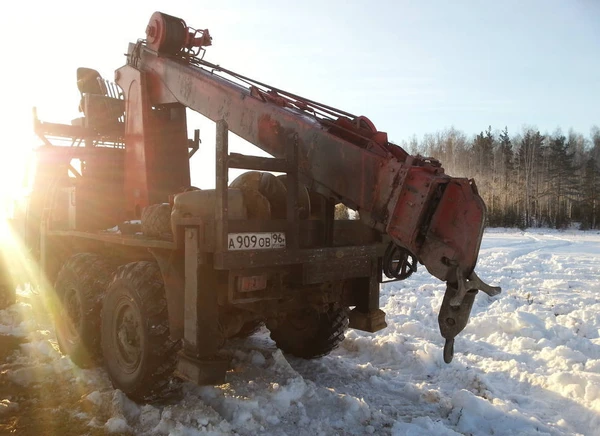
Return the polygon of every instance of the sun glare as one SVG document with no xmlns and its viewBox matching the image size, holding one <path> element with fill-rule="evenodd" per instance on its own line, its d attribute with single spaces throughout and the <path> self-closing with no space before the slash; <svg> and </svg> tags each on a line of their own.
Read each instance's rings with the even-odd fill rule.
<svg viewBox="0 0 600 436">
<path fill-rule="evenodd" d="M 23 240 L 25 224 L 25 211 L 24 206 L 26 202 L 27 190 L 26 176 L 28 172 L 28 168 L 33 158 L 33 149 L 37 145 L 30 120 L 27 116 L 32 113 L 22 114 L 20 109 L 17 114 L 13 113 L 12 125 L 9 133 L 0 147 L 0 270 L 1 280 L 7 280 L 10 276 L 15 285 L 23 288 L 26 283 L 34 287 L 40 287 L 40 276 L 38 266 L 32 259 L 29 251 L 25 245 Z"/>
</svg>

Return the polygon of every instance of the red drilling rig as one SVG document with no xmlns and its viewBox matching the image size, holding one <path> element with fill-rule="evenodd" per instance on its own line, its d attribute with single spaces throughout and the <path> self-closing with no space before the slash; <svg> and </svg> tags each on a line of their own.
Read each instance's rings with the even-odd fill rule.
<svg viewBox="0 0 600 436">
<path fill-rule="evenodd" d="M 227 339 L 249 335 L 265 322 L 276 344 L 285 352 L 309 359 L 327 354 L 343 339 L 346 327 L 372 332 L 385 328 L 385 314 L 378 308 L 381 282 L 406 279 L 420 264 L 448 286 L 439 317 L 446 363 L 452 359 L 454 338 L 465 326 L 477 291 L 495 296 L 501 289 L 484 284 L 474 273 L 485 221 L 485 206 L 472 179 L 449 177 L 436 159 L 413 156 L 391 142 L 370 120 L 264 84 L 204 60 L 205 47 L 212 45 L 209 31 L 192 29 L 181 19 L 157 12 L 152 15 L 145 38 L 129 45 L 126 64 L 115 71 L 116 84 L 103 80 L 95 70 L 80 67 L 77 74 L 82 116 L 68 124 L 45 123 L 35 117 L 35 131 L 44 144 L 37 149 L 37 167 L 25 219 L 23 240 L 56 294 L 55 322 L 60 349 L 81 367 L 103 363 L 115 387 L 140 400 L 160 394 L 174 373 L 198 383 L 216 383 L 224 379 L 229 362 L 219 352 Z M 189 140 L 186 111 L 191 109 L 216 123 L 216 189 L 200 190 L 191 186 L 189 161 L 200 146 L 199 131 Z M 230 131 L 268 153 L 270 158 L 228 153 L 228 135 Z M 358 212 L 359 220 L 335 220 L 334 209 L 340 203 Z M 229 183 L 228 174 L 230 168 L 249 170 Z"/>
</svg>

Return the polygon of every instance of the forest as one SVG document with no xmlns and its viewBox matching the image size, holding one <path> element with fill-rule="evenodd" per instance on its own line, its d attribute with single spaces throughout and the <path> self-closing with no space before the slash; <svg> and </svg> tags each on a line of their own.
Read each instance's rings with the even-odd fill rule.
<svg viewBox="0 0 600 436">
<path fill-rule="evenodd" d="M 500 131 L 489 128 L 471 137 L 453 127 L 434 134 L 425 134 L 420 141 L 416 136 L 399 144 L 410 153 L 438 159 L 449 176 L 473 178 L 487 206 L 487 227 L 543 227 L 560 228 L 574 227 L 584 230 L 600 228 L 600 128 L 593 126 L 588 137 L 571 129 L 566 135 L 559 128 L 552 134 L 542 133 L 535 127 L 523 127 L 521 132 L 513 133 L 506 128 Z"/>
</svg>

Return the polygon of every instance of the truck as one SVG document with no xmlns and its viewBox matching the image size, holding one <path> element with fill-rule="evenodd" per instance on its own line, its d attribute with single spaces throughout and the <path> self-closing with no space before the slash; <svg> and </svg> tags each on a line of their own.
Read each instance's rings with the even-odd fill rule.
<svg viewBox="0 0 600 436">
<path fill-rule="evenodd" d="M 159 397 L 174 377 L 200 384 L 216 384 L 224 381 L 230 364 L 222 349 L 228 339 L 245 337 L 266 325 L 274 342 L 285 353 L 308 359 L 327 355 L 343 340 L 347 327 L 373 333 L 386 327 L 385 315 L 379 305 L 381 283 L 406 279 L 421 266 L 447 286 L 438 318 L 447 364 L 453 359 L 455 336 L 465 328 L 477 291 L 496 296 L 501 289 L 484 283 L 475 272 L 485 221 L 485 207 L 473 179 L 450 177 L 437 159 L 411 154 L 392 142 L 370 120 L 254 80 L 203 59 L 212 39 L 208 30 L 191 28 L 184 20 L 158 11 L 151 16 L 144 38 L 129 44 L 124 65 L 115 71 L 115 82 L 105 80 L 94 68 L 77 69 L 80 117 L 64 124 L 41 121 L 34 108 L 34 131 L 43 143 L 35 149 L 36 163 L 26 207 L 20 216 L 19 235 L 41 285 L 48 287 L 59 349 L 80 367 L 104 366 L 113 385 L 137 401 Z M 215 162 L 215 189 L 199 189 L 191 185 L 190 162 L 202 143 L 197 129 L 189 139 L 187 111 L 195 111 L 216 124 Z M 229 132 L 264 150 L 270 157 L 229 152 Z M 338 204 L 355 211 L 357 219 L 339 220 L 334 217 Z M 230 183 L 229 169 L 246 170 Z"/>
</svg>

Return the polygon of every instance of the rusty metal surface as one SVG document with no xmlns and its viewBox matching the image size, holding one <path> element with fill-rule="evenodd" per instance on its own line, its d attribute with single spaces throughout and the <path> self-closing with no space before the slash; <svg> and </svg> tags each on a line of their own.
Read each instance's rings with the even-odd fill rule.
<svg viewBox="0 0 600 436">
<path fill-rule="evenodd" d="M 456 267 L 460 267 L 464 279 L 468 277 L 474 269 L 478 255 L 482 236 L 485 217 L 485 206 L 482 199 L 476 193 L 470 181 L 466 179 L 453 179 L 447 186 L 432 217 L 428 231 L 420 253 L 420 259 L 431 274 L 441 279 L 452 283 L 456 282 L 455 271 Z"/>
<path fill-rule="evenodd" d="M 94 232 L 70 230 L 49 230 L 47 233 L 48 236 L 71 237 L 100 241 L 119 245 L 137 247 L 154 248 L 167 249 L 171 250 L 176 248 L 175 243 L 170 241 L 166 241 L 149 238 L 141 235 L 128 235 L 106 232 Z"/>
<path fill-rule="evenodd" d="M 228 283 L 227 302 L 233 304 L 244 304 L 268 300 L 279 300 L 282 296 L 282 276 L 290 272 L 290 268 L 253 268 L 251 269 L 245 268 L 240 270 L 230 270 L 228 274 Z M 239 289 L 240 280 L 246 277 L 252 276 L 262 277 L 266 282 L 266 286 L 260 289 L 246 291 Z"/>
<path fill-rule="evenodd" d="M 40 224 L 43 214 L 47 215 L 49 230 L 73 230 L 94 232 L 116 226 L 122 218 L 122 197 L 123 149 L 112 147 L 64 147 L 49 145 L 44 145 L 36 149 L 36 164 L 30 196 L 27 205 L 27 213 L 23 215 L 24 225 L 22 230 L 24 241 L 37 258 L 40 254 Z"/>
<path fill-rule="evenodd" d="M 111 129 L 105 129 L 101 131 L 87 127 L 76 125 L 71 125 L 41 121 L 34 116 L 34 133 L 47 145 L 51 145 L 51 141 L 47 138 L 56 138 L 61 139 L 68 138 L 73 144 L 85 143 L 85 140 L 111 144 L 117 146 L 122 146 L 124 141 L 124 125 L 118 125 Z"/>
<path fill-rule="evenodd" d="M 159 57 L 151 51 L 142 47 L 140 53 L 139 68 L 156 79 L 151 82 L 155 86 L 151 91 L 152 101 L 156 104 L 175 100 L 214 121 L 226 119 L 230 130 L 237 135 L 278 158 L 285 158 L 288 144 L 297 140 L 299 156 L 298 160 L 300 173 L 326 187 L 354 204 L 358 204 L 370 211 L 373 199 L 372 188 L 376 183 L 377 172 L 380 162 L 387 160 L 361 148 L 348 146 L 348 142 L 327 132 L 320 123 L 307 117 L 299 111 L 270 104 L 250 95 L 249 90 L 204 70 L 171 58 Z M 339 176 L 347 172 L 352 167 L 352 179 Z"/>
<path fill-rule="evenodd" d="M 139 219 L 144 208 L 148 205 L 170 201 L 168 196 L 190 186 L 190 180 L 186 120 L 184 107 L 159 108 L 150 100 L 149 93 L 152 81 L 145 73 L 129 66 L 125 66 L 116 71 L 116 81 L 123 90 L 126 102 L 125 135 L 126 144 L 124 193 L 125 199 L 125 219 Z"/>
<path fill-rule="evenodd" d="M 228 154 L 228 136 L 229 134 L 227 121 L 223 120 L 218 120 L 216 127 L 216 157 L 215 168 L 216 180 L 215 213 L 215 224 L 214 228 L 215 232 L 215 249 L 218 251 L 227 249 L 228 231 L 228 207 L 229 209 L 228 201 L 229 197 L 228 188 L 228 166 L 226 157 Z"/>
<path fill-rule="evenodd" d="M 183 335 L 184 349 L 188 355 L 197 356 L 199 347 L 198 316 L 201 310 L 198 304 L 199 284 L 198 269 L 199 247 L 199 228 L 187 227 L 184 233 L 184 291 L 183 326 L 184 324 Z"/>
<path fill-rule="evenodd" d="M 255 170 L 279 172 L 285 172 L 289 169 L 285 159 L 268 158 L 256 156 L 248 156 L 235 153 L 229 153 L 229 168 L 235 168 L 251 170 Z"/>
<path fill-rule="evenodd" d="M 349 312 L 349 327 L 360 330 L 373 333 L 381 330 L 387 327 L 387 323 L 385 321 L 385 314 L 382 310 L 378 309 L 367 312 L 362 312 L 357 308 L 355 308 Z"/>
<path fill-rule="evenodd" d="M 287 250 L 251 251 L 216 252 L 214 255 L 214 266 L 218 269 L 236 269 L 290 265 L 341 259 L 364 258 L 371 258 L 381 256 L 386 246 L 372 245 L 366 246 L 316 248 L 312 249 Z"/>
<path fill-rule="evenodd" d="M 449 285 L 447 287 L 438 317 L 438 323 L 442 337 L 446 339 L 444 347 L 444 360 L 446 364 L 452 362 L 454 351 L 454 339 L 466 326 L 468 322 L 475 297 L 478 291 L 476 290 L 467 292 L 459 306 L 452 306 L 451 301 L 457 291 Z"/>
<path fill-rule="evenodd" d="M 308 263 L 303 265 L 303 284 L 313 284 L 329 282 L 344 279 L 363 277 L 369 277 L 371 273 L 371 267 L 373 259 L 365 257 L 355 257 L 347 259 L 330 259 L 325 262 L 316 262 Z"/>
</svg>

